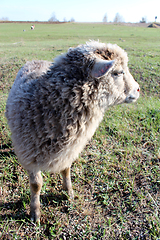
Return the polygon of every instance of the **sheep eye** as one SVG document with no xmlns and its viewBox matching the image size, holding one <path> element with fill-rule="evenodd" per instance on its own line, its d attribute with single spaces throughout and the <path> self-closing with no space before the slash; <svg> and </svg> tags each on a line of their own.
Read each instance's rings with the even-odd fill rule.
<svg viewBox="0 0 160 240">
<path fill-rule="evenodd" d="M 119 76 L 125 73 L 124 72 L 123 70 L 121 71 L 112 73 L 115 75 L 113 76 Z"/>
<path fill-rule="evenodd" d="M 114 76 L 118 76 L 120 74 L 118 72 L 114 72 Z"/>
</svg>

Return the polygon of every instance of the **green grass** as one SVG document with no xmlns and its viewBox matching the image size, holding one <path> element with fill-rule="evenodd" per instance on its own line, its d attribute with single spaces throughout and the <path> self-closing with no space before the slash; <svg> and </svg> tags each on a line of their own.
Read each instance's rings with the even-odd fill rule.
<svg viewBox="0 0 160 240">
<path fill-rule="evenodd" d="M 0 23 L 0 146 L 0 194 L 1 198 L 0 209 L 0 239 L 121 239 L 148 239 L 153 239 L 157 240 L 160 236 L 159 206 L 160 198 L 160 176 L 159 172 L 160 146 L 160 102 L 159 97 L 160 89 L 159 72 L 160 64 L 160 50 L 159 46 L 160 30 L 151 28 L 96 24 L 37 24 L 34 31 L 30 31 L 30 24 L 24 23 L 17 23 L 4 24 Z M 5 105 L 9 90 L 19 69 L 27 60 L 38 59 L 52 60 L 56 56 L 64 52 L 69 48 L 85 42 L 90 39 L 99 40 L 103 42 L 115 43 L 127 50 L 129 57 L 129 65 L 131 73 L 141 86 L 141 98 L 134 104 L 117 106 L 108 110 L 103 121 L 79 158 L 72 166 L 72 181 L 75 194 L 75 201 L 69 201 L 65 192 L 61 190 L 63 180 L 59 174 L 53 174 L 43 173 L 44 184 L 41 193 L 41 203 L 42 215 L 40 225 L 36 227 L 29 219 L 29 208 L 30 196 L 28 175 L 18 162 L 11 145 L 10 132 L 4 115 L 5 111 Z"/>
</svg>

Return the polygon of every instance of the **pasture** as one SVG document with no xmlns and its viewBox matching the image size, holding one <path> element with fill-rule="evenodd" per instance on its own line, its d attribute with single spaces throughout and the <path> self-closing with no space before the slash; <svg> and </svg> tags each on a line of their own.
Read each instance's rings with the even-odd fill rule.
<svg viewBox="0 0 160 240">
<path fill-rule="evenodd" d="M 139 240 L 160 239 L 160 163 L 160 82 L 160 28 L 155 29 L 135 26 L 127 26 L 108 24 L 81 24 L 77 23 L 49 24 L 35 23 L 35 30 L 30 29 L 31 23 L 0 23 L 0 239 L 88 239 Z M 28 175 L 18 162 L 11 143 L 10 133 L 5 116 L 5 106 L 8 93 L 18 71 L 27 61 L 40 59 L 52 61 L 52 59 L 62 53 L 66 52 L 69 47 L 73 47 L 84 43 L 90 39 L 105 42 L 115 43 L 126 50 L 128 54 L 130 71 L 135 79 L 141 86 L 141 96 L 135 104 L 117 106 L 108 110 L 103 121 L 92 139 L 72 166 L 72 180 L 75 197 L 74 201 L 69 201 L 66 194 L 62 189 L 62 177 L 58 174 L 50 174 L 46 172 L 42 174 L 44 181 L 41 193 L 41 218 L 40 225 L 36 225 L 29 220 L 29 203 L 30 196 Z"/>
</svg>

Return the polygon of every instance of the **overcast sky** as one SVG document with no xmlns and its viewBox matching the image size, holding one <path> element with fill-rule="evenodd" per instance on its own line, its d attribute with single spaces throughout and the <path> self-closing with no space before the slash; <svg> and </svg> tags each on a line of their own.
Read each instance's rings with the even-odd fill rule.
<svg viewBox="0 0 160 240">
<path fill-rule="evenodd" d="M 124 18 L 125 22 L 138 22 L 143 18 L 141 17 L 146 17 L 148 22 L 151 22 L 155 20 L 155 16 L 158 16 L 157 21 L 160 21 L 160 0 L 42 0 L 7 0 L 0 0 L 0 19 L 4 18 L 8 18 L 8 20 L 17 21 L 36 21 L 34 20 L 43 21 L 47 21 L 52 15 L 52 13 L 55 13 L 56 17 L 59 21 L 63 21 L 65 17 L 68 22 L 72 18 L 74 18 L 76 22 L 101 22 L 103 18 L 105 13 L 107 13 L 108 21 L 113 21 L 114 17 L 117 12 Z"/>
</svg>

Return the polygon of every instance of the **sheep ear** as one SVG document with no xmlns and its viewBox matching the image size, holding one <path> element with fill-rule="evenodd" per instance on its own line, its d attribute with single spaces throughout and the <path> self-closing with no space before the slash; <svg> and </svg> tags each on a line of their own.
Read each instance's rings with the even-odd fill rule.
<svg viewBox="0 0 160 240">
<path fill-rule="evenodd" d="M 115 62 L 114 60 L 110 61 L 106 60 L 100 60 L 96 62 L 95 63 L 91 72 L 91 76 L 95 78 L 98 78 L 104 75 L 113 67 Z"/>
</svg>

